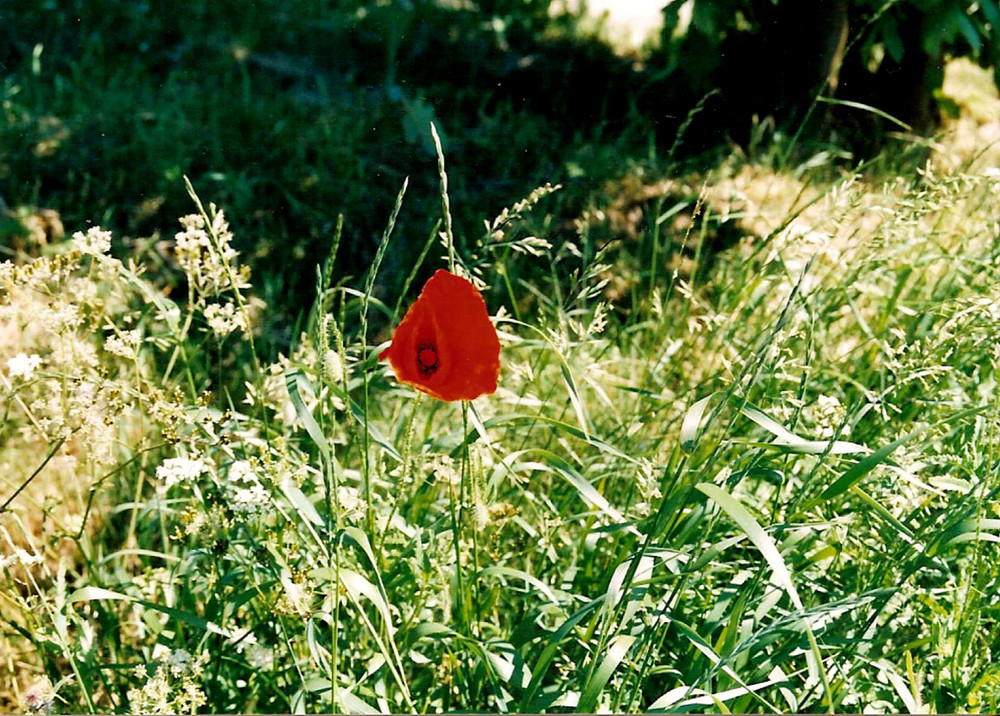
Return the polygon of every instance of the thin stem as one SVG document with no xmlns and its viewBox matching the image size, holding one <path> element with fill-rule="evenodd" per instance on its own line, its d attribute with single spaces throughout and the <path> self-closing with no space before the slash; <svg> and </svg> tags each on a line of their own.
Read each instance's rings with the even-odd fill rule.
<svg viewBox="0 0 1000 716">
<path fill-rule="evenodd" d="M 65 442 L 68 437 L 62 437 L 55 441 L 43 461 L 35 470 L 0 507 L 0 514 L 4 513 L 16 497 L 37 477 L 52 458 Z M 72 433 L 76 433 L 77 428 Z"/>
<path fill-rule="evenodd" d="M 398 195 L 386 229 L 381 240 L 367 278 L 360 316 L 361 330 L 361 355 L 363 390 L 364 401 L 362 406 L 364 418 L 363 435 L 363 471 L 366 507 L 366 521 L 370 543 L 377 544 L 375 537 L 375 519 L 372 501 L 370 466 L 369 395 L 369 375 L 365 366 L 367 362 L 368 310 L 376 276 L 386 252 L 391 235 L 396 223 L 408 185 L 408 178 L 406 178 Z"/>
</svg>

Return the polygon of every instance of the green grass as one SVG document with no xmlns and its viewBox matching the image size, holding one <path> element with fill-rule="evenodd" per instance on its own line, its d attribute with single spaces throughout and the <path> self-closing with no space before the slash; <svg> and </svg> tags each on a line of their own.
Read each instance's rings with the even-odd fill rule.
<svg viewBox="0 0 1000 716">
<path fill-rule="evenodd" d="M 101 352 L 101 370 L 58 354 L 63 336 L 21 334 L 20 349 L 44 355 L 35 383 L 12 382 L 7 413 L 18 423 L 56 408 L 43 400 L 45 387 L 80 375 L 128 398 L 100 406 L 119 431 L 108 479 L 93 480 L 100 501 L 60 562 L 59 538 L 12 532 L 46 561 L 8 574 L 8 644 L 30 655 L 59 689 L 59 709 L 99 711 L 173 707 L 226 711 L 433 710 L 921 710 L 996 709 L 997 493 L 996 446 L 996 179 L 968 174 L 925 176 L 871 184 L 853 175 L 814 185 L 813 210 L 781 217 L 770 235 L 718 252 L 697 281 L 670 269 L 640 270 L 628 312 L 601 299 L 619 247 L 596 248 L 584 222 L 573 245 L 521 254 L 526 218 L 515 217 L 495 252 L 488 238 L 455 258 L 497 285 L 486 296 L 491 307 L 510 292 L 523 308 L 497 321 L 504 340 L 501 391 L 469 405 L 437 403 L 395 383 L 350 329 L 359 312 L 394 312 L 370 293 L 340 289 L 333 273 L 291 358 L 254 369 L 251 344 L 236 334 L 217 340 L 204 325 L 204 306 L 225 299 L 228 284 L 176 312 L 168 299 L 135 314 L 142 279 L 102 271 L 109 259 L 68 259 L 76 291 L 43 299 L 79 303 L 91 317 L 71 335 L 77 345 L 100 340 L 102 323 L 127 321 L 147 337 L 136 361 Z M 224 391 L 198 395 L 216 371 L 235 371 L 262 400 L 239 406 Z M 167 487 L 155 469 L 176 454 L 205 461 L 201 476 Z M 660 257 L 678 240 L 697 245 L 708 235 L 709 211 L 701 210 L 683 237 L 660 231 Z M 40 498 L 27 491 L 3 518 L 10 533 Z M 4 451 L 22 455 L 45 437 L 10 433 Z M 113 301 L 78 298 L 80 281 L 100 281 Z M 258 504 L 238 491 L 251 484 L 232 471 L 251 472 L 266 498 Z M 528 285 L 514 267 L 527 261 L 550 277 Z M 29 307 L 17 283 L 7 284 L 14 314 Z M 75 446 L 78 466 L 99 463 L 84 444 Z M 177 380 L 178 393 L 156 390 Z"/>
<path fill-rule="evenodd" d="M 640 122 L 622 136 L 564 130 L 529 110 L 458 93 L 455 104 L 482 102 L 473 128 L 438 114 L 441 104 L 348 77 L 337 87 L 294 68 L 338 31 L 372 31 L 337 7 L 295 2 L 244 15 L 221 3 L 181 17 L 169 5 L 79 4 L 81 33 L 53 3 L 21 17 L 22 64 L 5 79 L 1 146 L 10 258 L 0 272 L 0 559 L 0 709 L 72 712 L 663 711 L 994 711 L 1000 708 L 997 427 L 1000 180 L 973 163 L 945 162 L 946 151 L 908 138 L 863 167 L 833 145 L 818 147 L 761 124 L 749 149 L 722 148 L 692 169 L 655 142 Z M 426 274 L 453 262 L 478 280 L 503 341 L 500 389 L 469 404 L 437 402 L 397 383 L 377 357 Z M 95 223 L 115 228 L 112 255 L 85 253 L 86 237 L 37 245 L 23 238 L 25 216 L 38 206 L 58 209 L 69 234 Z M 442 129 L 445 164 L 439 164 L 427 119 Z M 41 358 L 35 371 L 18 372 L 20 352 Z M 180 237 L 172 217 L 193 212 Z M 142 58 L 126 69 L 122 52 Z"/>
</svg>

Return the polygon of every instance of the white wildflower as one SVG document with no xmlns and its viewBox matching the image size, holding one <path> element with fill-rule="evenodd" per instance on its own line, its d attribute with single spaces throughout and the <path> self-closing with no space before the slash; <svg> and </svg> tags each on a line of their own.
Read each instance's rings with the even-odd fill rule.
<svg viewBox="0 0 1000 716">
<path fill-rule="evenodd" d="M 260 483 L 256 483 L 247 488 L 241 488 L 237 489 L 233 496 L 234 504 L 233 506 L 236 511 L 247 514 L 255 514 L 264 505 L 268 503 L 270 496 L 264 487 Z"/>
<path fill-rule="evenodd" d="M 237 652 L 245 657 L 248 665 L 257 670 L 271 670 L 274 665 L 274 650 L 270 647 L 260 645 L 250 629 L 242 629 L 235 632 L 230 638 L 230 642 L 234 644 Z"/>
<path fill-rule="evenodd" d="M 245 288 L 249 286 L 245 268 L 237 269 L 233 263 L 238 254 L 231 246 L 232 235 L 221 211 L 217 211 L 213 204 L 210 208 L 215 217 L 211 226 L 207 226 L 203 216 L 195 214 L 182 217 L 180 221 L 185 230 L 175 235 L 175 252 L 179 263 L 187 275 L 192 290 L 202 299 L 232 288 Z"/>
<path fill-rule="evenodd" d="M 245 330 L 246 324 L 242 314 L 238 312 L 236 307 L 233 303 L 219 304 L 212 304 L 207 306 L 204 311 L 205 318 L 212 332 L 219 337 L 224 337 L 237 330 Z"/>
<path fill-rule="evenodd" d="M 816 424 L 816 429 L 821 438 L 830 438 L 834 436 L 846 416 L 846 409 L 835 396 L 821 395 L 815 404 L 807 409 L 808 415 Z M 840 433 L 844 435 L 849 433 L 849 426 L 844 425 Z"/>
<path fill-rule="evenodd" d="M 209 658 L 207 652 L 194 657 L 187 650 L 180 649 L 167 654 L 165 664 L 150 677 L 145 666 L 136 667 L 135 674 L 137 678 L 146 680 L 141 687 L 128 689 L 128 697 L 130 710 L 135 713 L 197 713 L 207 701 L 199 683 L 203 677 L 204 667 Z M 154 650 L 154 660 L 158 656 Z"/>
<path fill-rule="evenodd" d="M 247 647 L 257 644 L 257 640 L 251 629 L 250 628 L 238 629 L 229 636 L 230 643 L 234 645 L 238 653 L 243 653 Z"/>
<path fill-rule="evenodd" d="M 228 474 L 229 480 L 234 483 L 254 484 L 259 482 L 259 478 L 248 460 L 239 460 L 231 463 Z"/>
<path fill-rule="evenodd" d="M 198 459 L 191 459 L 178 457 L 165 460 L 163 464 L 156 469 L 156 477 L 164 482 L 165 487 L 169 488 L 175 484 L 195 481 L 200 476 L 210 471 L 210 467 L 205 461 Z"/>
<path fill-rule="evenodd" d="M 106 351 L 115 355 L 125 358 L 134 358 L 138 352 L 138 349 L 141 343 L 141 333 L 137 330 L 131 330 L 111 335 L 106 339 L 104 347 Z"/>
<path fill-rule="evenodd" d="M 166 664 L 170 671 L 172 676 L 179 678 L 188 672 L 191 668 L 193 659 L 191 654 L 187 651 L 183 649 L 177 649 L 170 654 L 166 661 Z"/>
<path fill-rule="evenodd" d="M 66 515 L 63 519 L 62 527 L 67 535 L 75 535 L 81 533 L 85 524 L 84 515 L 80 514 Z"/>
<path fill-rule="evenodd" d="M 308 585 L 284 577 L 280 580 L 285 591 L 279 598 L 275 606 L 275 611 L 289 616 L 306 617 L 312 613 L 313 592 Z"/>
<path fill-rule="evenodd" d="M 360 493 L 356 488 L 345 485 L 340 485 L 337 490 L 337 500 L 343 518 L 350 522 L 361 520 L 365 513 L 365 503 Z"/>
<path fill-rule="evenodd" d="M 9 285 L 13 283 L 18 271 L 17 265 L 12 260 L 6 260 L 0 263 L 0 285 Z"/>
<path fill-rule="evenodd" d="M 53 333 L 61 335 L 78 327 L 83 321 L 79 305 L 72 303 L 61 302 L 41 307 L 37 314 L 37 323 Z"/>
<path fill-rule="evenodd" d="M 250 462 L 245 460 L 240 460 L 235 462 L 230 466 L 228 476 L 230 481 L 236 488 L 233 494 L 233 506 L 236 511 L 245 514 L 256 514 L 262 506 L 267 504 L 270 500 L 270 495 L 261 482 L 259 476 L 253 468 Z"/>
<path fill-rule="evenodd" d="M 129 689 L 127 695 L 131 711 L 135 713 L 172 713 L 173 711 L 170 706 L 170 685 L 167 680 L 164 670 L 160 669 L 152 677 L 148 677 L 144 665 L 136 668 L 135 677 L 148 679 L 141 687 Z"/>
<path fill-rule="evenodd" d="M 112 235 L 110 231 L 103 230 L 99 227 L 95 226 L 90 228 L 85 234 L 79 231 L 73 234 L 73 243 L 76 249 L 85 254 L 97 256 L 102 256 L 107 255 L 110 250 Z"/>
<path fill-rule="evenodd" d="M 429 466 L 438 481 L 445 485 L 459 486 L 462 482 L 461 474 L 455 467 L 454 460 L 448 456 L 438 455 L 429 460 Z"/>
<path fill-rule="evenodd" d="M 7 361 L 8 370 L 11 377 L 30 378 L 36 369 L 41 365 L 42 361 L 41 357 L 36 354 L 27 355 L 24 353 L 19 353 Z"/>
</svg>

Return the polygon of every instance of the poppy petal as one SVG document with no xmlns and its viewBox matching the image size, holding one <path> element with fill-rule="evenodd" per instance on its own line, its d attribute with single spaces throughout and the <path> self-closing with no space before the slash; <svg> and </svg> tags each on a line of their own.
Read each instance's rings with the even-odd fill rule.
<svg viewBox="0 0 1000 716">
<path fill-rule="evenodd" d="M 388 359 L 398 380 L 442 401 L 470 400 L 496 391 L 500 367 L 500 344 L 496 330 L 490 320 L 482 295 L 469 280 L 443 270 L 437 271 L 425 284 L 419 296 L 394 331 L 391 345 L 379 355 L 381 360 Z"/>
</svg>

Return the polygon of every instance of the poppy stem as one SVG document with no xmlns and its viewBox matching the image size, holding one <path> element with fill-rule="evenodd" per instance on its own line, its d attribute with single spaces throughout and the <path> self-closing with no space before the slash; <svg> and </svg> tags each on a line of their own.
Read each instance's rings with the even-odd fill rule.
<svg viewBox="0 0 1000 716">
<path fill-rule="evenodd" d="M 465 595 L 462 571 L 462 558 L 460 542 L 461 526 L 461 512 L 460 505 L 456 506 L 455 488 L 453 480 L 449 479 L 450 512 L 452 527 L 452 535 L 455 554 L 456 584 L 456 601 L 455 610 L 460 624 L 468 624 L 469 620 L 466 605 Z M 461 492 L 458 499 L 460 504 Z"/>
<path fill-rule="evenodd" d="M 463 446 L 461 460 L 461 476 L 462 510 L 464 511 L 466 504 L 474 502 L 471 498 L 471 487 L 469 483 L 469 466 L 470 459 L 468 435 L 469 431 L 469 423 L 468 416 L 470 401 L 463 399 L 462 405 L 463 433 Z M 470 625 L 470 630 L 474 635 L 481 634 L 480 617 L 480 603 L 478 585 L 479 564 L 478 555 L 478 529 L 474 523 L 472 531 L 473 549 L 473 575 L 471 596 L 474 602 L 473 609 L 475 619 Z"/>
</svg>

